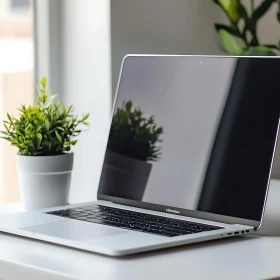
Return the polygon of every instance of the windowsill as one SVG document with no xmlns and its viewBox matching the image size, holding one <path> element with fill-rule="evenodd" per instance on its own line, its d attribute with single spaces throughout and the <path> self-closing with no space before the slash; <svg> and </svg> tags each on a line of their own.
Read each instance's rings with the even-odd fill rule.
<svg viewBox="0 0 280 280">
<path fill-rule="evenodd" d="M 0 205 L 0 216 L 1 214 L 14 213 L 19 212 L 23 212 L 24 210 L 21 205 L 21 203 L 14 203 L 12 204 L 4 204 Z"/>
</svg>

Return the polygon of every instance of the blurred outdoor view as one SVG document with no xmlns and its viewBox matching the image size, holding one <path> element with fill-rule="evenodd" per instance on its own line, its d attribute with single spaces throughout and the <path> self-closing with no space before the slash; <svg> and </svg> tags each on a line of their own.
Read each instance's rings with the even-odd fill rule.
<svg viewBox="0 0 280 280">
<path fill-rule="evenodd" d="M 0 128 L 2 131 L 3 117 L 5 120 L 7 112 L 17 115 L 17 108 L 19 104 L 24 103 L 29 104 L 33 102 L 34 96 L 34 48 L 33 25 L 33 0 L 0 0 Z M 0 140 L 0 203 L 8 203 L 21 201 L 18 187 L 15 156 L 17 152 L 15 148 L 10 146 L 6 141 Z"/>
</svg>

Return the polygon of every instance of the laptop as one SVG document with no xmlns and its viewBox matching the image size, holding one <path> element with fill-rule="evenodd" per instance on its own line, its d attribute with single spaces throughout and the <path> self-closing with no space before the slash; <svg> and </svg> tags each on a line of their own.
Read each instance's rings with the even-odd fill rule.
<svg viewBox="0 0 280 280">
<path fill-rule="evenodd" d="M 279 126 L 280 82 L 279 84 L 280 62 L 279 58 L 262 57 L 237 57 L 166 55 L 128 55 L 123 60 L 113 109 L 111 126 L 108 130 L 108 140 L 99 184 L 97 201 L 42 210 L 11 214 L 0 217 L 0 231 L 92 252 L 113 256 L 120 256 L 194 243 L 243 235 L 252 233 L 260 228 L 265 205 Z"/>
</svg>

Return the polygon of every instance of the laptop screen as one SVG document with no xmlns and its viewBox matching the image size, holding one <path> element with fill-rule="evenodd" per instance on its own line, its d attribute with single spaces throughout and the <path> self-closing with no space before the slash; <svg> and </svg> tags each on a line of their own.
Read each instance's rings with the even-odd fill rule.
<svg viewBox="0 0 280 280">
<path fill-rule="evenodd" d="M 179 213 L 177 209 L 187 209 L 257 221 L 261 220 L 278 128 L 280 105 L 280 60 L 276 58 L 251 58 L 180 56 L 128 56 L 124 61 L 120 79 L 110 132 L 99 188 L 99 194 L 129 200 L 164 206 L 164 210 L 174 213 Z"/>
</svg>

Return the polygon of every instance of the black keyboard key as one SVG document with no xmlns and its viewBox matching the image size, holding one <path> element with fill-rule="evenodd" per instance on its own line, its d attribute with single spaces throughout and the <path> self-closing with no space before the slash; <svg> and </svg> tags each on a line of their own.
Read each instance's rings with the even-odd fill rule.
<svg viewBox="0 0 280 280">
<path fill-rule="evenodd" d="M 168 218 L 154 215 L 131 211 L 104 206 L 94 205 L 84 207 L 80 207 L 50 212 L 46 213 L 48 214 L 55 215 L 67 218 L 110 226 L 111 226 L 153 234 L 159 235 L 167 237 L 171 237 L 202 232 L 211 230 L 220 229 L 219 227 L 210 226 L 181 220 Z"/>
</svg>

